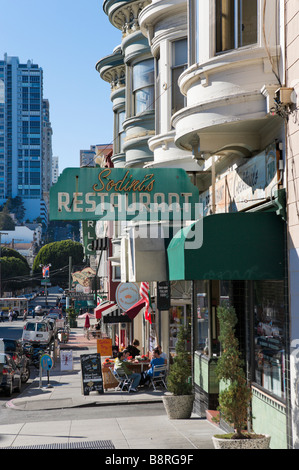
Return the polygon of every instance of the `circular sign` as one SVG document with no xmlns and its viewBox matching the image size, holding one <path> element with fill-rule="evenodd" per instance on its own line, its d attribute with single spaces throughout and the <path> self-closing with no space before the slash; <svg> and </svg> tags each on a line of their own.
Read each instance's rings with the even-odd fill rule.
<svg viewBox="0 0 299 470">
<path fill-rule="evenodd" d="M 49 355 L 45 354 L 41 356 L 40 363 L 42 368 L 48 370 L 49 370 L 53 367 L 53 363 L 52 359 Z"/>
<path fill-rule="evenodd" d="M 138 284 L 132 283 L 120 283 L 117 288 L 115 298 L 118 305 L 123 311 L 126 311 L 134 305 L 140 299 L 139 288 Z"/>
</svg>

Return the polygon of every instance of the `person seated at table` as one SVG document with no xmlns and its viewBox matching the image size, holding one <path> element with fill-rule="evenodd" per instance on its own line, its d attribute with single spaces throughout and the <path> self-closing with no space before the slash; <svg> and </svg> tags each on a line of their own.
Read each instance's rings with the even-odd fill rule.
<svg viewBox="0 0 299 470">
<path fill-rule="evenodd" d="M 165 363 L 166 365 L 167 363 L 167 354 L 164 352 L 162 352 L 162 349 L 161 345 L 158 345 L 157 348 L 158 348 L 160 353 L 160 357 L 164 359 Z"/>
<path fill-rule="evenodd" d="M 160 352 L 158 348 L 153 349 L 153 357 L 149 365 L 149 367 L 148 371 L 144 372 L 142 376 L 141 383 L 139 384 L 144 385 L 145 385 L 149 382 L 151 377 L 153 377 L 154 367 L 155 366 L 161 365 L 165 364 L 165 359 L 160 356 Z"/>
<path fill-rule="evenodd" d="M 133 392 L 137 392 L 137 388 L 140 382 L 141 378 L 141 374 L 134 372 L 131 371 L 128 367 L 125 362 L 125 356 L 124 351 L 122 351 L 118 353 L 118 354 L 114 364 L 114 369 L 120 376 L 126 374 L 128 377 L 133 379 L 133 382 L 130 391 Z"/>
<path fill-rule="evenodd" d="M 129 360 L 127 359 L 131 356 L 128 350 L 129 349 L 125 349 L 121 352 L 123 352 L 124 359 L 122 360 L 127 361 Z"/>
<path fill-rule="evenodd" d="M 134 358 L 136 357 L 134 356 L 140 355 L 140 350 L 136 347 L 140 345 L 139 340 L 135 339 L 134 338 L 133 344 L 128 346 L 126 349 L 127 349 L 130 354 L 128 354 Z"/>
</svg>

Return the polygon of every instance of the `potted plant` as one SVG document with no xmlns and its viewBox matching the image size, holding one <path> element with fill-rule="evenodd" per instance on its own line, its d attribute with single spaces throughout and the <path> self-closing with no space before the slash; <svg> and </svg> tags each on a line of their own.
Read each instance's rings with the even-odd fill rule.
<svg viewBox="0 0 299 470">
<path fill-rule="evenodd" d="M 219 320 L 220 330 L 219 341 L 220 339 L 222 352 L 217 364 L 216 371 L 218 379 L 224 381 L 226 388 L 219 395 L 219 406 L 220 416 L 229 424 L 233 427 L 235 431 L 229 434 L 222 434 L 213 436 L 213 441 L 215 448 L 269 448 L 270 436 L 260 435 L 243 431 L 247 428 L 248 411 L 251 400 L 251 389 L 247 383 L 240 351 L 238 340 L 235 335 L 235 326 L 237 322 L 237 317 L 233 307 L 221 306 L 217 308 L 217 315 Z"/>
<path fill-rule="evenodd" d="M 167 384 L 168 392 L 163 397 L 163 402 L 169 419 L 188 419 L 191 415 L 193 407 L 194 397 L 192 383 L 190 382 L 191 370 L 188 351 L 187 353 L 185 345 L 187 337 L 187 330 L 183 327 L 181 327 L 178 333 L 178 340 L 176 344 L 176 355 L 173 360 L 173 364 L 171 364 L 169 373 L 167 379 Z"/>
<path fill-rule="evenodd" d="M 68 308 L 67 311 L 68 318 L 69 322 L 69 326 L 72 328 L 76 328 L 77 326 L 77 322 L 76 320 L 77 316 L 75 311 L 76 310 L 72 308 Z"/>
</svg>

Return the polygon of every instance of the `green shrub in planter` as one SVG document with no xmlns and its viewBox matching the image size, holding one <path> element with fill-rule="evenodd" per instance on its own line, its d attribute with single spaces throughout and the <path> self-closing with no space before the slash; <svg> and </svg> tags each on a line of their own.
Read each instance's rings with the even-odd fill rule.
<svg viewBox="0 0 299 470">
<path fill-rule="evenodd" d="M 243 363 L 239 349 L 239 344 L 238 340 L 235 336 L 235 326 L 237 322 L 237 317 L 233 307 L 221 306 L 217 308 L 217 314 L 220 326 L 220 334 L 219 339 L 221 343 L 221 356 L 218 361 L 216 369 L 216 373 L 219 379 L 224 381 L 229 386 L 219 394 L 219 409 L 222 416 L 227 422 L 234 426 L 235 430 L 235 434 L 231 438 L 240 439 L 248 437 L 242 431 L 246 428 L 247 424 L 248 408 L 250 404 L 251 396 L 251 390 L 247 383 L 243 367 Z"/>
<path fill-rule="evenodd" d="M 177 396 L 182 395 L 192 395 L 193 391 L 192 384 L 189 379 L 191 375 L 191 369 L 189 359 L 189 355 L 185 347 L 185 342 L 188 336 L 187 331 L 184 327 L 181 327 L 178 333 L 178 340 L 176 344 L 176 355 L 173 360 L 173 364 L 171 365 L 167 380 L 167 385 L 168 391 Z"/>
</svg>

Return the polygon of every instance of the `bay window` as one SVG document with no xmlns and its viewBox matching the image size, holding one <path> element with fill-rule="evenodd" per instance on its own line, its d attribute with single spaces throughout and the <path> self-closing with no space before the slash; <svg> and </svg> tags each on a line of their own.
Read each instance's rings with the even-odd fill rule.
<svg viewBox="0 0 299 470">
<path fill-rule="evenodd" d="M 185 105 L 185 97 L 181 94 L 180 89 L 178 83 L 178 79 L 187 66 L 187 39 L 181 39 L 172 43 L 172 71 L 171 69 L 172 77 L 172 114 L 183 108 Z"/>
<path fill-rule="evenodd" d="M 135 115 L 154 109 L 154 63 L 153 59 L 149 59 L 141 62 L 137 64 L 133 67 L 133 89 L 134 107 L 134 111 Z"/>
<path fill-rule="evenodd" d="M 218 53 L 246 46 L 257 42 L 257 0 L 216 0 L 216 52 Z"/>
</svg>

